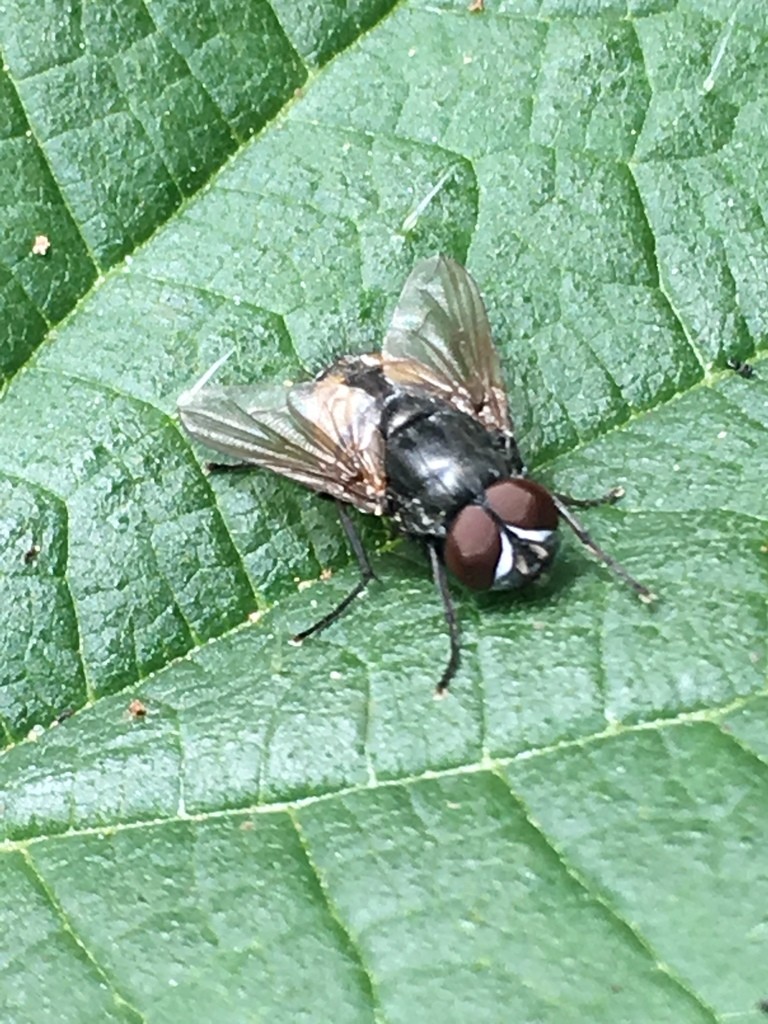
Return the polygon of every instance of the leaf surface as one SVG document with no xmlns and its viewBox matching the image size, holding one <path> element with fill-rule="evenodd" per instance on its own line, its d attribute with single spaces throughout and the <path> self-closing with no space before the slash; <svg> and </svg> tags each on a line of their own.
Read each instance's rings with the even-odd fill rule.
<svg viewBox="0 0 768 1024">
<path fill-rule="evenodd" d="M 473 1022 L 756 1022 L 765 996 L 768 776 L 766 650 L 768 424 L 766 166 L 768 10 L 757 0 L 499 0 L 472 14 L 463 0 L 322 2 L 43 4 L 13 0 L 1 9 L 0 252 L 0 520 L 1 924 L 0 1005 L 13 1024 L 206 1021 Z M 623 503 L 584 514 L 595 537 L 661 597 L 648 609 L 569 537 L 550 578 L 522 595 L 455 593 L 464 635 L 464 663 L 449 700 L 431 700 L 448 646 L 439 604 L 419 549 L 360 519 L 379 579 L 334 627 L 296 649 L 286 641 L 346 594 L 357 578 L 329 505 L 270 475 L 209 478 L 174 416 L 176 396 L 228 350 L 221 382 L 306 379 L 340 353 L 378 348 L 402 282 L 415 261 L 441 250 L 466 263 L 482 288 L 507 375 L 519 442 L 537 479 L 583 497 L 624 485 Z M 754 364 L 752 380 L 726 369 L 730 358 Z M 51 242 L 45 255 L 31 252 L 37 234 Z"/>
</svg>

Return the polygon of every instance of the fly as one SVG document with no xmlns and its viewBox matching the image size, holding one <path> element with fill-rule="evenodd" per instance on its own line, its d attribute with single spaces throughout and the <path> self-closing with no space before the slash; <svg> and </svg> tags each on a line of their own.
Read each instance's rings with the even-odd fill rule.
<svg viewBox="0 0 768 1024">
<path fill-rule="evenodd" d="M 293 639 L 299 642 L 333 624 L 375 576 L 348 509 L 391 518 L 403 534 L 419 539 L 427 550 L 449 633 L 450 655 L 435 692 L 443 696 L 460 663 L 460 633 L 445 570 L 471 589 L 512 589 L 532 582 L 550 565 L 557 548 L 559 523 L 562 519 L 590 551 L 633 589 L 647 603 L 655 597 L 594 541 L 570 509 L 617 501 L 623 492 L 618 487 L 597 500 L 581 501 L 553 493 L 526 477 L 510 419 L 499 357 L 493 345 L 485 306 L 475 282 L 463 267 L 443 255 L 417 263 L 405 284 L 380 353 L 342 357 L 312 381 L 275 392 L 252 386 L 215 386 L 208 384 L 219 363 L 178 400 L 181 423 L 194 439 L 239 461 L 209 466 L 213 470 L 267 468 L 335 500 L 343 531 L 360 567 L 360 580 L 338 606 Z"/>
</svg>

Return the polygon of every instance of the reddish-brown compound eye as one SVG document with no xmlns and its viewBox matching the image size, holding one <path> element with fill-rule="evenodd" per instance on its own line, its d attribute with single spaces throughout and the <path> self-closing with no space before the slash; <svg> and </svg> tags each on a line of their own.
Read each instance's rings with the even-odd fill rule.
<svg viewBox="0 0 768 1024">
<path fill-rule="evenodd" d="M 501 553 L 501 544 L 498 527 L 490 515 L 479 505 L 467 505 L 456 517 L 448 530 L 444 550 L 445 565 L 464 585 L 477 590 L 490 589 L 494 583 L 497 564 Z"/>
<path fill-rule="evenodd" d="M 558 522 L 558 512 L 551 495 L 544 487 L 530 480 L 522 478 L 516 478 L 494 484 L 486 489 L 486 498 L 490 507 L 504 523 L 526 530 L 549 531 L 556 529 Z"/>
</svg>

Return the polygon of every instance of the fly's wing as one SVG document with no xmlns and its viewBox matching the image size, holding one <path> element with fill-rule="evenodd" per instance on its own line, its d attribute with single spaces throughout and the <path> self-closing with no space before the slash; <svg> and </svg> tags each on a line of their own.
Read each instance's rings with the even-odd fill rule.
<svg viewBox="0 0 768 1024">
<path fill-rule="evenodd" d="M 416 264 L 405 284 L 382 348 L 384 371 L 388 379 L 397 385 L 414 386 L 426 390 L 480 421 L 487 428 L 512 433 L 499 357 L 494 347 L 485 307 L 477 286 L 465 268 L 442 254 Z"/>
<path fill-rule="evenodd" d="M 179 397 L 178 406 L 182 426 L 195 440 L 222 453 L 297 481 L 312 489 L 351 504 L 365 512 L 382 515 L 386 483 L 383 465 L 383 442 L 378 428 L 380 411 L 376 398 L 361 389 L 347 386 L 339 376 L 332 375 L 315 382 L 272 391 L 244 386 L 194 388 Z"/>
</svg>

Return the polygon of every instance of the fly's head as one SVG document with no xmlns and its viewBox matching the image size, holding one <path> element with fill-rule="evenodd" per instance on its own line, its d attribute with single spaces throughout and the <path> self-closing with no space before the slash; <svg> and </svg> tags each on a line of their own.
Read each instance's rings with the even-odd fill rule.
<svg viewBox="0 0 768 1024">
<path fill-rule="evenodd" d="M 483 502 L 464 506 L 448 526 L 444 548 L 444 558 L 447 568 L 466 586 L 476 590 L 516 588 L 534 580 L 549 566 L 557 548 L 558 510 L 550 493 L 540 485 L 525 478 L 513 478 L 494 483 L 485 490 Z"/>
</svg>

